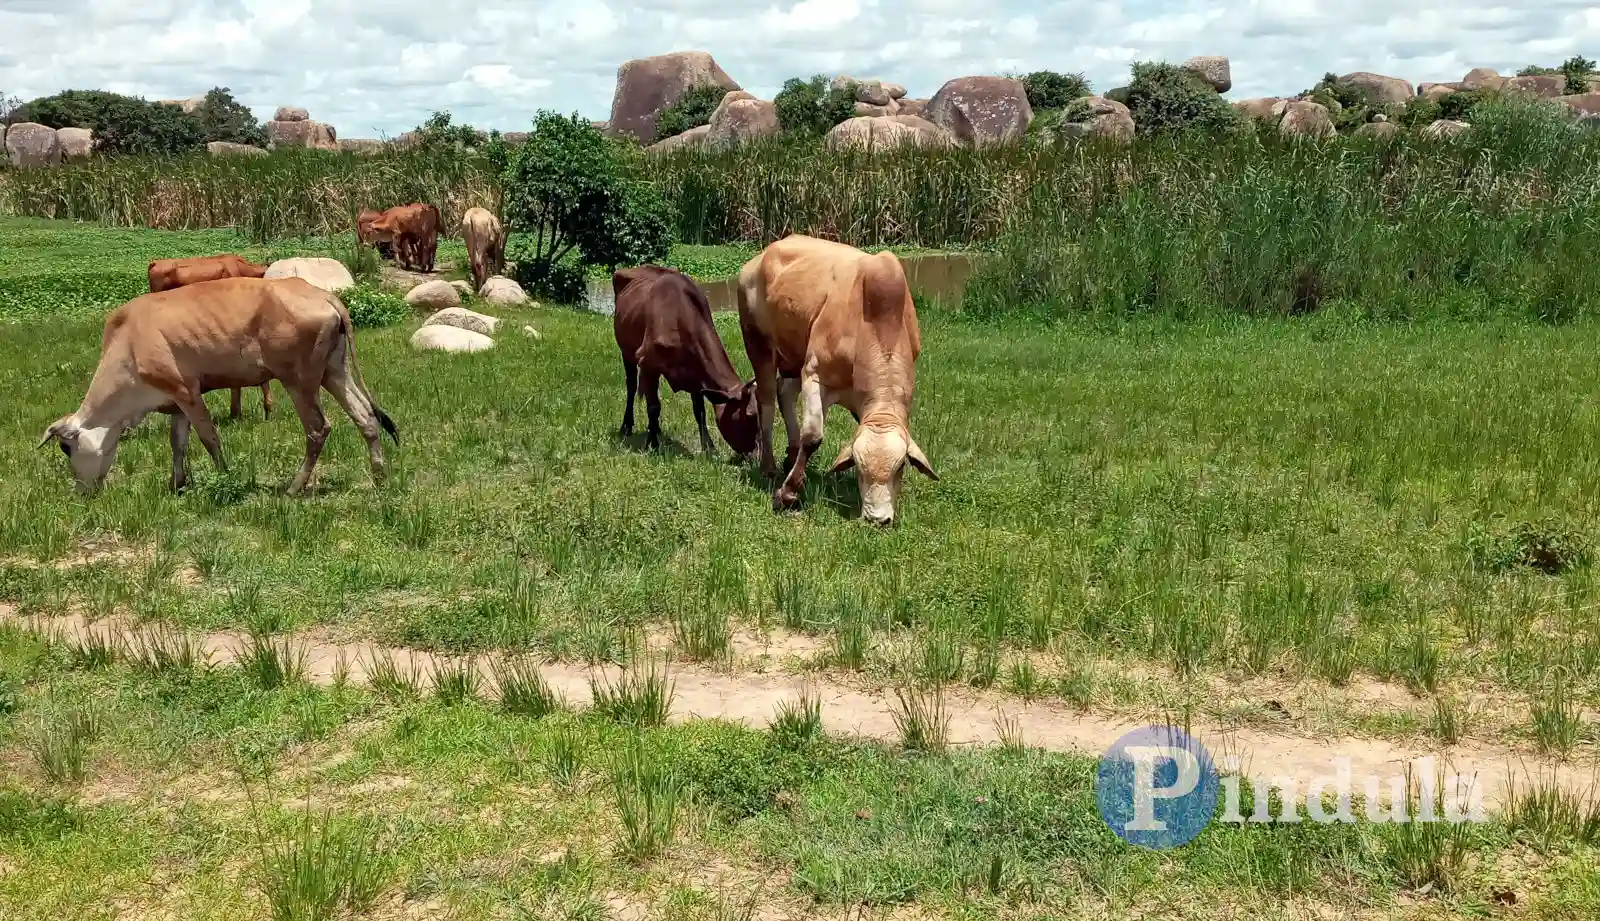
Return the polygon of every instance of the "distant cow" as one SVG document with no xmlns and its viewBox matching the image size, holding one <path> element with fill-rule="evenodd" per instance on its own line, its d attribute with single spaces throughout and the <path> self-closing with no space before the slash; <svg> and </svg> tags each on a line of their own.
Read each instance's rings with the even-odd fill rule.
<svg viewBox="0 0 1600 921">
<path fill-rule="evenodd" d="M 380 257 L 391 262 L 394 258 L 393 243 L 376 232 L 373 226 L 377 219 L 382 216 L 382 212 L 365 208 L 357 217 L 357 237 L 361 243 L 374 246 Z"/>
<path fill-rule="evenodd" d="M 402 268 L 423 272 L 433 272 L 441 219 L 438 209 L 431 204 L 409 204 L 388 209 L 380 212 L 364 211 L 358 216 L 357 225 L 358 236 L 362 243 L 376 246 L 382 255 L 386 244 L 391 244 L 393 253 Z"/>
<path fill-rule="evenodd" d="M 499 220 L 489 210 L 475 207 L 466 212 L 462 225 L 462 235 L 468 252 L 474 291 L 481 291 L 487 278 L 503 272 L 506 235 Z"/>
<path fill-rule="evenodd" d="M 706 425 L 705 401 L 714 403 L 717 426 L 726 441 L 739 455 L 748 455 L 756 446 L 754 382 L 742 383 L 713 325 L 710 305 L 698 285 L 676 270 L 647 265 L 613 273 L 615 300 L 614 329 L 625 372 L 626 406 L 620 433 L 625 438 L 633 433 L 635 393 L 642 389 L 647 404 L 648 424 L 647 447 L 659 447 L 659 379 L 664 377 L 675 392 L 691 392 L 702 448 L 708 456 L 716 451 Z"/>
<path fill-rule="evenodd" d="M 263 278 L 268 267 L 252 263 L 234 254 L 224 254 L 219 256 L 157 260 L 150 263 L 147 272 L 150 293 L 155 293 L 202 282 L 238 277 Z M 243 418 L 242 388 L 231 388 L 230 418 L 236 420 Z M 270 418 L 272 407 L 270 385 L 264 382 L 261 386 L 264 416 Z"/>
<path fill-rule="evenodd" d="M 864 519 L 876 524 L 892 523 L 906 463 L 934 480 L 938 478 L 908 429 L 920 336 L 915 310 L 902 265 L 893 253 L 869 255 L 852 247 L 796 234 L 772 244 L 742 267 L 738 292 L 741 330 L 756 375 L 762 471 L 769 476 L 777 474 L 772 450 L 773 398 L 780 399 L 788 433 L 788 475 L 774 495 L 774 510 L 793 508 L 800 502 L 808 460 L 822 442 L 826 412 L 833 403 L 844 405 L 857 419 L 858 427 L 829 470 L 837 473 L 856 466 Z M 796 394 L 803 399 L 803 419 L 796 422 Z"/>
<path fill-rule="evenodd" d="M 382 481 L 385 468 L 380 442 L 380 427 L 398 443 L 398 429 L 368 394 L 357 369 L 351 320 L 341 300 L 299 278 L 269 280 L 240 278 L 214 281 L 142 296 L 111 312 L 105 323 L 99 363 L 79 410 L 49 426 L 39 446 L 56 441 L 68 457 L 79 488 L 91 492 L 99 489 L 114 462 L 121 435 L 153 411 L 171 414 L 172 486 L 176 490 L 187 484 L 187 439 L 192 425 L 218 469 L 225 469 L 220 438 L 201 396 L 211 389 L 257 385 L 277 378 L 288 392 L 306 431 L 306 457 L 288 492 L 295 495 L 306 488 L 330 429 L 320 405 L 319 388 L 327 388 L 362 433 L 367 443 L 374 481 Z"/>
</svg>

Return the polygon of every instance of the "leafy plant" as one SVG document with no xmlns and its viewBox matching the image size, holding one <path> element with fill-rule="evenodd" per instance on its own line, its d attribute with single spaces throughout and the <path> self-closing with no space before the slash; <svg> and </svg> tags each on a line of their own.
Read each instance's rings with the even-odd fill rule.
<svg viewBox="0 0 1600 921">
<path fill-rule="evenodd" d="M 41 796 L 23 790 L 0 788 L 0 842 L 19 842 L 25 845 L 33 845 L 58 840 L 76 831 L 81 825 L 79 814 L 67 800 Z"/>
<path fill-rule="evenodd" d="M 191 116 L 199 122 L 204 142 L 226 142 L 265 147 L 269 139 L 265 129 L 248 108 L 234 98 L 229 88 L 217 87 L 209 91 Z"/>
<path fill-rule="evenodd" d="M 1043 112 L 1062 109 L 1074 100 L 1091 95 L 1091 86 L 1082 73 L 1061 73 L 1049 71 L 1035 71 L 1021 78 L 1024 85 L 1029 103 L 1036 115 Z"/>
<path fill-rule="evenodd" d="M 358 286 L 341 291 L 339 297 L 344 303 L 354 325 L 358 328 L 378 328 L 403 322 L 411 317 L 413 310 L 401 296 L 372 287 Z"/>
<path fill-rule="evenodd" d="M 1187 130 L 1214 132 L 1236 128 L 1243 124 L 1242 117 L 1199 76 L 1188 69 L 1173 64 L 1143 62 L 1133 65 L 1127 103 L 1139 133 L 1148 135 Z"/>
<path fill-rule="evenodd" d="M 504 207 L 510 229 L 524 235 L 515 254 L 517 280 L 530 290 L 559 301 L 571 297 L 571 270 L 560 268 L 572 257 L 581 265 L 615 266 L 663 259 L 672 242 L 670 211 L 658 191 L 626 175 L 619 150 L 585 119 L 541 110 L 525 143 L 511 152 L 504 179 Z"/>
<path fill-rule="evenodd" d="M 410 134 L 413 146 L 438 148 L 453 153 L 472 149 L 483 145 L 489 136 L 467 124 L 454 124 L 452 114 L 447 111 L 436 111 Z"/>
<path fill-rule="evenodd" d="M 658 115 L 656 125 L 656 140 L 663 140 L 707 124 L 727 93 L 726 89 L 716 85 L 701 85 L 689 89 L 674 103 Z"/>
<path fill-rule="evenodd" d="M 856 93 L 853 85 L 834 87 L 826 77 L 817 74 L 808 80 L 790 78 L 773 100 L 781 132 L 803 137 L 821 137 L 838 124 L 855 116 Z"/>
</svg>

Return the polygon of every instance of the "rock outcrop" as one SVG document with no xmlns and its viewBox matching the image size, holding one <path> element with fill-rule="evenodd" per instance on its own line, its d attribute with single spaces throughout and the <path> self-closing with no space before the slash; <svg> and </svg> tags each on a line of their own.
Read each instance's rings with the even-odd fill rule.
<svg viewBox="0 0 1600 921">
<path fill-rule="evenodd" d="M 1033 115 L 1022 81 L 1010 78 L 987 76 L 960 77 L 947 81 L 929 102 L 923 114 L 926 119 L 944 129 L 961 144 L 973 146 L 1021 138 L 1027 131 Z"/>
<path fill-rule="evenodd" d="M 1184 68 L 1198 75 L 1220 94 L 1232 89 L 1230 60 L 1224 56 L 1205 55 L 1192 57 L 1183 64 Z"/>
<path fill-rule="evenodd" d="M 57 139 L 64 160 L 77 160 L 86 159 L 91 156 L 94 150 L 94 138 L 92 130 L 81 128 L 70 127 L 57 129 Z"/>
<path fill-rule="evenodd" d="M 63 153 L 56 130 L 40 124 L 27 122 L 10 125 L 5 136 L 5 148 L 10 163 L 13 167 L 24 168 L 54 166 L 62 163 Z"/>
<path fill-rule="evenodd" d="M 1500 88 L 1503 92 L 1524 94 L 1539 99 L 1554 99 L 1566 94 L 1567 80 L 1563 74 L 1513 77 L 1505 80 Z"/>
<path fill-rule="evenodd" d="M 691 88 L 704 85 L 718 86 L 731 91 L 741 88 L 714 60 L 710 54 L 702 51 L 685 51 L 628 61 L 619 68 L 610 117 L 605 130 L 614 135 L 634 137 L 642 143 L 650 143 L 656 137 L 656 121 L 661 112 L 675 103 Z"/>
<path fill-rule="evenodd" d="M 1279 125 L 1280 132 L 1284 137 L 1292 139 L 1322 139 L 1335 137 L 1336 131 L 1327 108 L 1319 103 L 1308 101 L 1292 101 L 1285 105 Z"/>
<path fill-rule="evenodd" d="M 1411 83 L 1403 79 L 1370 72 L 1353 72 L 1339 77 L 1339 81 L 1365 92 L 1372 102 L 1381 105 L 1402 105 L 1410 101 L 1416 94 Z"/>
<path fill-rule="evenodd" d="M 741 97 L 730 102 L 725 98 L 708 123 L 704 142 L 711 145 L 729 145 L 777 135 L 780 129 L 775 105 L 772 101 L 761 100 L 741 91 Z"/>
<path fill-rule="evenodd" d="M 264 149 L 250 145 L 219 141 L 207 143 L 207 151 L 212 157 L 227 156 L 265 156 L 268 152 Z"/>
</svg>

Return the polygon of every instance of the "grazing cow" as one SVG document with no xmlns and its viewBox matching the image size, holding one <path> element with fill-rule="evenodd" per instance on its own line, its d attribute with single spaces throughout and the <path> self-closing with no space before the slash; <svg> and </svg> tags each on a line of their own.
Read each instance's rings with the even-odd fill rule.
<svg viewBox="0 0 1600 921">
<path fill-rule="evenodd" d="M 474 291 L 481 291 L 486 280 L 491 276 L 498 275 L 503 271 L 506 235 L 499 220 L 488 210 L 474 206 L 466 212 L 462 225 L 462 235 L 468 251 Z"/>
<path fill-rule="evenodd" d="M 642 390 L 648 406 L 648 447 L 659 447 L 659 379 L 664 377 L 675 392 L 691 392 L 702 448 L 708 456 L 716 451 L 706 425 L 705 401 L 714 403 L 717 426 L 726 441 L 740 456 L 753 452 L 756 440 L 754 382 L 741 382 L 714 327 L 709 302 L 697 284 L 676 270 L 647 265 L 613 273 L 615 299 L 614 330 L 624 366 L 627 398 L 620 434 L 625 438 L 633 433 L 635 392 Z"/>
<path fill-rule="evenodd" d="M 365 209 L 357 217 L 357 233 L 358 241 L 366 245 L 373 245 L 383 260 L 392 261 L 394 257 L 393 245 L 391 240 L 385 239 L 374 229 L 373 224 L 382 215 L 380 211 Z"/>
<path fill-rule="evenodd" d="M 142 296 L 113 311 L 105 323 L 99 363 L 79 410 L 49 426 L 39 446 L 56 441 L 68 457 L 78 486 L 89 493 L 99 489 L 113 464 L 121 435 L 153 411 L 171 414 L 172 486 L 176 490 L 187 484 L 187 438 L 193 425 L 218 470 L 225 470 L 220 438 L 201 396 L 210 390 L 279 380 L 289 394 L 306 431 L 306 459 L 288 490 L 294 495 L 306 488 L 330 428 L 320 405 L 319 388 L 326 388 L 351 418 L 367 442 L 374 481 L 381 482 L 386 472 L 380 442 L 380 426 L 398 443 L 398 432 L 392 420 L 376 405 L 361 380 L 356 363 L 352 322 L 340 299 L 298 278 L 272 280 L 239 278 L 214 281 Z"/>
<path fill-rule="evenodd" d="M 742 333 L 756 376 L 762 472 L 776 475 L 772 446 L 774 396 L 780 401 L 788 433 L 787 476 L 774 495 L 774 511 L 798 506 L 810 457 L 822 443 L 826 410 L 835 403 L 843 404 L 855 417 L 859 426 L 830 468 L 830 474 L 857 467 L 863 517 L 873 524 L 892 524 L 906 462 L 933 480 L 939 479 L 908 429 L 920 336 L 915 310 L 902 265 L 893 253 L 868 255 L 853 247 L 795 234 L 771 245 L 741 268 L 738 297 Z M 803 419 L 796 421 L 796 394 L 803 400 Z"/>
<path fill-rule="evenodd" d="M 439 210 L 431 204 L 409 204 L 388 209 L 382 212 L 364 211 L 358 216 L 357 224 L 358 238 L 364 243 L 375 245 L 382 255 L 385 244 L 391 244 L 398 263 L 404 268 L 426 273 L 433 272 L 439 230 L 441 222 Z"/>
<path fill-rule="evenodd" d="M 150 293 L 155 293 L 192 284 L 220 279 L 242 277 L 263 278 L 268 267 L 248 262 L 233 253 L 207 257 L 155 260 L 149 264 L 147 272 Z M 236 420 L 243 418 L 242 389 L 235 387 L 231 389 L 230 418 Z M 269 384 L 264 382 L 261 386 L 264 416 L 270 418 L 272 404 Z"/>
</svg>

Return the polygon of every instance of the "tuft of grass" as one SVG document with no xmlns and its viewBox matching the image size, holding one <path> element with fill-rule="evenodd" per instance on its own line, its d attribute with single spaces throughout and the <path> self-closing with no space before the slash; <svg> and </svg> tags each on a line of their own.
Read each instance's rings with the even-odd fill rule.
<svg viewBox="0 0 1600 921">
<path fill-rule="evenodd" d="M 958 680 L 963 672 L 965 660 L 965 644 L 948 630 L 932 630 L 923 637 L 920 659 L 917 666 L 917 677 L 927 683 L 942 684 Z"/>
<path fill-rule="evenodd" d="M 1511 805 L 1507 814 L 1507 826 L 1540 852 L 1547 854 L 1562 844 L 1600 845 L 1600 801 L 1592 788 L 1586 796 L 1569 791 L 1554 778 L 1541 778 L 1534 781 L 1530 789 L 1520 792 L 1513 785 L 1506 796 Z"/>
<path fill-rule="evenodd" d="M 1467 715 L 1462 704 L 1452 695 L 1442 693 L 1435 696 L 1432 723 L 1432 729 L 1434 736 L 1447 745 L 1454 745 L 1459 743 L 1465 734 L 1467 726 Z"/>
<path fill-rule="evenodd" d="M 569 722 L 559 726 L 548 736 L 543 750 L 545 771 L 558 788 L 569 791 L 575 788 L 585 766 L 587 745 L 586 737 L 581 728 Z"/>
<path fill-rule="evenodd" d="M 205 649 L 203 640 L 169 625 L 164 624 L 146 628 L 131 640 L 129 656 L 135 666 L 149 673 L 156 674 L 180 673 L 191 674 L 208 670 L 211 664 L 209 652 Z"/>
<path fill-rule="evenodd" d="M 651 750 L 642 736 L 634 734 L 623 747 L 612 766 L 612 784 L 623 833 L 618 845 L 619 854 L 631 862 L 640 863 L 663 854 L 676 835 L 683 794 L 682 783 L 662 758 Z"/>
<path fill-rule="evenodd" d="M 116 664 L 124 655 L 124 644 L 120 634 L 85 629 L 80 636 L 64 639 L 61 644 L 71 668 L 88 671 L 104 670 Z"/>
<path fill-rule="evenodd" d="M 18 842 L 26 846 L 43 844 L 61 839 L 78 830 L 82 825 L 80 815 L 68 800 L 42 796 L 27 791 L 0 787 L 0 842 Z"/>
<path fill-rule="evenodd" d="M 508 713 L 533 719 L 542 719 L 564 709 L 566 704 L 544 679 L 536 663 L 523 655 L 493 660 L 492 676 L 499 693 L 500 707 Z"/>
<path fill-rule="evenodd" d="M 317 818 L 308 808 L 289 836 L 277 841 L 261 840 L 256 882 L 273 921 L 331 921 L 346 914 L 365 913 L 386 886 L 392 862 L 381 843 L 381 827 L 375 819 L 337 820 L 330 810 Z"/>
<path fill-rule="evenodd" d="M 446 706 L 457 706 L 478 699 L 481 682 L 481 677 L 474 656 L 459 660 L 447 658 L 436 659 L 431 670 L 431 684 L 435 700 Z"/>
<path fill-rule="evenodd" d="M 1533 735 L 1541 751 L 1547 754 L 1567 756 L 1577 743 L 1582 727 L 1580 703 L 1572 697 L 1565 669 L 1556 668 L 1552 677 L 1531 703 L 1531 720 Z"/>
<path fill-rule="evenodd" d="M 306 678 L 308 654 L 304 645 L 297 645 L 289 638 L 276 639 L 263 633 L 252 632 L 238 656 L 238 665 L 248 680 L 261 690 L 270 691 L 302 683 Z"/>
<path fill-rule="evenodd" d="M 947 748 L 950 718 L 945 708 L 943 688 L 939 686 L 927 687 L 910 685 L 895 688 L 891 716 L 899 734 L 902 747 L 908 751 L 935 754 L 943 752 Z"/>
<path fill-rule="evenodd" d="M 31 755 L 44 776 L 54 784 L 76 786 L 83 782 L 87 774 L 89 746 L 100 736 L 100 720 L 92 711 L 73 711 L 62 715 L 42 717 L 37 724 L 32 740 Z"/>
<path fill-rule="evenodd" d="M 795 701 L 781 701 L 769 727 L 774 740 L 780 747 L 790 750 L 802 750 L 822 737 L 823 730 L 821 702 L 812 687 L 804 687 Z"/>
<path fill-rule="evenodd" d="M 386 650 L 373 655 L 366 667 L 369 685 L 377 694 L 392 699 L 418 699 L 421 695 L 421 684 L 413 663 L 413 667 L 401 668 L 391 652 Z"/>
<path fill-rule="evenodd" d="M 1445 821 L 1446 785 L 1441 774 L 1434 784 L 1432 807 L 1433 821 L 1418 821 L 1416 817 L 1424 815 L 1421 782 L 1408 765 L 1406 776 L 1405 799 L 1402 805 L 1406 821 L 1377 827 L 1382 838 L 1384 861 L 1406 886 L 1416 890 L 1452 891 L 1461 879 L 1467 860 L 1475 845 L 1472 825 L 1468 822 Z"/>
<path fill-rule="evenodd" d="M 637 727 L 659 726 L 666 722 L 674 694 L 674 684 L 665 668 L 653 659 L 642 669 L 637 661 L 623 669 L 614 683 L 601 674 L 592 675 L 590 680 L 594 711 L 613 721 Z"/>
<path fill-rule="evenodd" d="M 677 605 L 673 613 L 673 626 L 677 647 L 684 656 L 692 661 L 726 660 L 731 653 L 731 630 L 728 612 L 711 606 L 688 602 Z"/>
<path fill-rule="evenodd" d="M 851 671 L 860 671 L 864 666 L 871 651 L 873 640 L 871 631 L 863 616 L 853 616 L 842 621 L 831 637 L 831 650 L 830 659 L 833 665 Z"/>
</svg>

